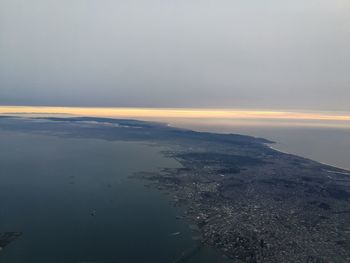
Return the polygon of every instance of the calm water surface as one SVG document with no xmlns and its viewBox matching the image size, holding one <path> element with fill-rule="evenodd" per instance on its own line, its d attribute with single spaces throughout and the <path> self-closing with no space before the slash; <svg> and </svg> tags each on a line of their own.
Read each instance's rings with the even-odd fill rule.
<svg viewBox="0 0 350 263">
<path fill-rule="evenodd" d="M 159 154 L 159 148 L 138 143 L 118 142 L 109 142 L 101 140 L 60 138 L 48 136 L 0 132 L 0 232 L 11 231 L 23 231 L 22 237 L 11 244 L 0 253 L 0 262 L 15 263 L 48 262 L 52 263 L 103 262 L 137 263 L 144 262 L 173 262 L 183 251 L 192 249 L 197 245 L 192 239 L 192 234 L 186 222 L 175 219 L 179 211 L 171 206 L 169 197 L 158 191 L 145 187 L 142 182 L 127 177 L 138 171 L 155 171 L 161 167 L 177 167 L 178 163 Z M 223 262 L 222 257 L 212 250 L 205 248 L 186 262 L 195 263 Z M 175 232 L 180 232 L 180 235 L 170 235 Z"/>
<path fill-rule="evenodd" d="M 145 262 L 173 262 L 184 251 L 190 250 L 196 246 L 186 222 L 176 220 L 177 210 L 170 205 L 170 197 L 150 188 L 145 188 L 142 182 L 127 177 L 138 171 L 154 171 L 162 167 L 177 167 L 178 163 L 159 154 L 160 148 L 138 143 L 116 142 L 88 139 L 74 139 L 4 132 L 0 132 L 0 232 L 9 231 L 23 231 L 23 236 L 4 249 L 0 254 L 0 262 L 17 263 L 46 262 L 55 263 L 68 262 L 118 262 L 122 263 Z M 265 138 L 278 142 L 274 146 L 278 149 L 341 167 L 350 168 L 350 129 L 313 127 L 283 127 L 230 125 L 179 123 L 173 125 L 204 131 L 246 134 Z M 195 263 L 223 262 L 224 260 L 214 251 L 206 248 L 186 262 Z M 170 235 L 176 232 L 182 232 L 176 236 Z"/>
<path fill-rule="evenodd" d="M 261 124 L 258 126 L 250 125 L 246 125 L 232 121 L 231 125 L 229 122 L 224 124 L 215 120 L 207 120 L 206 122 L 177 120 L 177 121 L 170 122 L 172 125 L 191 129 L 199 131 L 205 131 L 223 133 L 235 133 L 248 135 L 265 138 L 277 142 L 271 146 L 279 150 L 294 154 L 343 168 L 350 169 L 350 125 L 348 128 L 324 127 L 288 126 L 276 124 L 272 126 L 267 124 L 265 125 Z"/>
</svg>

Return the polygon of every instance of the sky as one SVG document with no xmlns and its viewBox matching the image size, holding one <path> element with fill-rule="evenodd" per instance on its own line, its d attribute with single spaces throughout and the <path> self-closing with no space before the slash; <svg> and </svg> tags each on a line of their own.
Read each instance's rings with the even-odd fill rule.
<svg viewBox="0 0 350 263">
<path fill-rule="evenodd" d="M 34 0 L 0 0 L 0 105 L 92 106 L 97 107 L 159 107 L 293 109 L 332 111 L 350 111 L 350 2 L 346 0 L 189 0 Z"/>
</svg>

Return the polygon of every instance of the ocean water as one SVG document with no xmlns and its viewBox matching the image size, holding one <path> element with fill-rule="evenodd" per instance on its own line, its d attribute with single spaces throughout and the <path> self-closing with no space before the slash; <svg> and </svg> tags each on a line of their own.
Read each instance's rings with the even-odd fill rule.
<svg viewBox="0 0 350 263">
<path fill-rule="evenodd" d="M 325 123 L 322 125 L 317 125 L 313 126 L 306 123 L 286 125 L 289 122 L 274 122 L 272 126 L 270 122 L 260 121 L 258 125 L 245 121 L 219 121 L 214 119 L 200 120 L 192 120 L 180 119 L 174 120 L 168 119 L 169 123 L 174 126 L 181 127 L 198 131 L 225 133 L 232 133 L 248 135 L 265 138 L 275 142 L 271 146 L 278 150 L 301 156 L 342 168 L 350 169 L 350 123 L 342 126 L 332 125 Z"/>
<path fill-rule="evenodd" d="M 122 142 L 109 142 L 101 140 L 62 138 L 48 136 L 0 131 L 0 232 L 15 231 L 23 232 L 22 236 L 0 252 L 0 262 L 15 263 L 48 262 L 52 263 L 105 262 L 131 263 L 138 262 L 173 262 L 180 257 L 182 253 L 190 251 L 197 246 L 187 222 L 175 218 L 181 211 L 171 206 L 171 197 L 155 189 L 145 187 L 143 182 L 128 177 L 135 172 L 144 171 L 155 171 L 162 167 L 175 167 L 179 165 L 174 159 L 166 158 L 159 153 L 161 148 L 140 143 Z M 340 167 L 350 168 L 350 129 L 325 126 L 321 127 L 274 125 L 246 125 L 234 123 L 222 124 L 214 121 L 200 122 L 169 121 L 172 125 L 202 131 L 245 134 L 269 139 L 276 142 L 273 147 L 288 152 Z M 225 262 L 217 252 L 209 248 L 204 248 L 185 262 L 194 263 Z M 171 235 L 179 231 L 180 235 Z"/>
<path fill-rule="evenodd" d="M 0 232 L 17 231 L 24 234 L 0 252 L 0 262 L 9 263 L 36 263 L 40 262 L 61 263 L 96 262 L 106 263 L 175 262 L 184 251 L 190 251 L 198 245 L 192 238 L 193 234 L 185 221 L 175 219 L 180 211 L 172 206 L 170 201 L 171 197 L 155 189 L 145 187 L 143 182 L 128 177 L 135 172 L 144 171 L 155 171 L 162 167 L 175 167 L 179 165 L 175 160 L 163 157 L 159 152 L 161 148 L 140 143 L 124 142 L 110 142 L 92 139 L 76 139 L 0 131 Z M 180 262 L 197 263 L 222 262 L 225 261 L 215 250 L 204 248 L 190 258 Z"/>
</svg>

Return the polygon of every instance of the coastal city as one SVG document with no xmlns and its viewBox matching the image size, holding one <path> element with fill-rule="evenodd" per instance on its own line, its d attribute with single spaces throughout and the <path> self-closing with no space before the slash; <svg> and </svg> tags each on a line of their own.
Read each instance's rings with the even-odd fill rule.
<svg viewBox="0 0 350 263">
<path fill-rule="evenodd" d="M 140 173 L 138 177 L 152 182 L 155 187 L 173 196 L 174 205 L 186 208 L 183 217 L 197 226 L 193 235 L 203 243 L 221 250 L 226 257 L 238 262 L 350 262 L 350 207 L 349 202 L 350 172 L 326 166 L 307 159 L 273 151 L 267 147 L 259 149 L 261 158 L 256 159 L 246 156 L 230 154 L 201 152 L 194 153 L 190 151 L 165 153 L 179 160 L 183 167 L 175 169 L 164 169 L 158 173 Z M 238 153 L 236 148 L 233 152 Z"/>
<path fill-rule="evenodd" d="M 178 212 L 176 218 L 185 222 L 192 231 L 192 238 L 198 245 L 191 250 L 183 253 L 175 263 L 186 262 L 205 246 L 211 247 L 220 252 L 228 260 L 234 262 L 318 262 L 350 262 L 350 171 L 323 164 L 304 158 L 274 150 L 270 146 L 273 142 L 261 138 L 232 134 L 220 134 L 199 132 L 171 127 L 165 124 L 140 121 L 99 118 L 24 118 L 2 117 L 2 130 L 54 136 L 63 138 L 96 139 L 108 141 L 138 142 L 161 148 L 160 154 L 167 158 L 177 161 L 178 167 L 161 167 L 152 172 L 142 171 L 130 175 L 131 181 L 136 181 L 168 196 Z M 5 246 L 20 236 L 19 231 L 0 234 L 0 247 Z M 98 218 L 96 208 L 92 207 L 89 214 L 94 218 Z M 179 236 L 180 232 L 174 231 L 173 236 Z"/>
</svg>

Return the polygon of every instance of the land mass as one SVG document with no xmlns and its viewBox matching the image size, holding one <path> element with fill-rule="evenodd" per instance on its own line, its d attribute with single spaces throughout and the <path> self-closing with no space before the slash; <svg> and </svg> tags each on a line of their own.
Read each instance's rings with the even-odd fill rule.
<svg viewBox="0 0 350 263">
<path fill-rule="evenodd" d="M 0 129 L 11 131 L 29 132 L 59 136 L 149 142 L 166 146 L 169 150 L 162 153 L 179 161 L 182 167 L 174 169 L 165 167 L 156 173 L 138 173 L 134 177 L 148 182 L 152 185 L 171 194 L 175 204 L 184 207 L 185 212 L 183 217 L 194 223 L 199 241 L 219 250 L 234 262 L 350 262 L 350 171 L 323 164 L 304 158 L 274 150 L 268 145 L 273 142 L 261 138 L 232 134 L 218 134 L 193 131 L 171 127 L 166 124 L 142 121 L 84 117 L 74 118 L 18 118 L 5 116 L 0 118 Z"/>
</svg>

